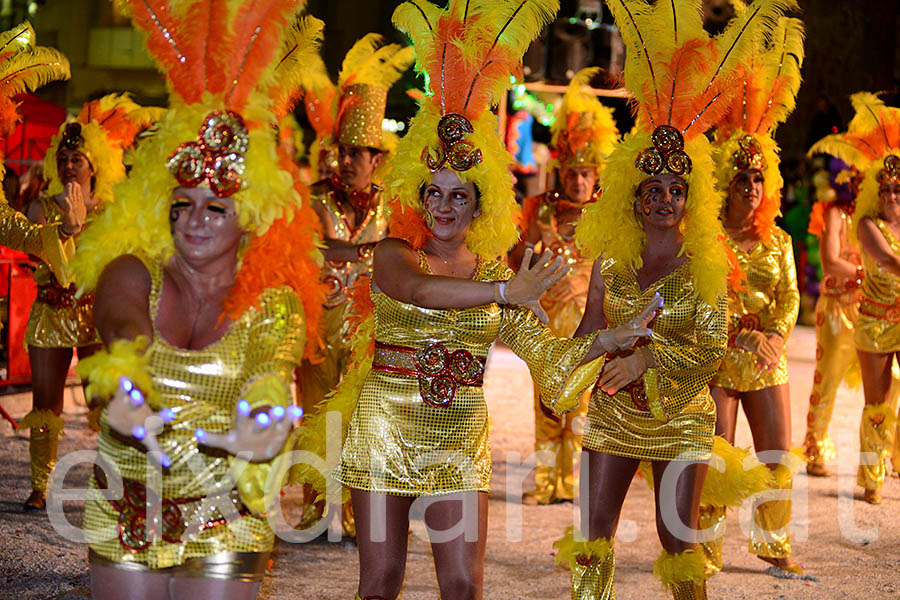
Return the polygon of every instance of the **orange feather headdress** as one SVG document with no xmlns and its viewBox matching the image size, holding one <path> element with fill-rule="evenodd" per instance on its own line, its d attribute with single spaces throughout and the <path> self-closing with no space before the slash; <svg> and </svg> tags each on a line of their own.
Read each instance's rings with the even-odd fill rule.
<svg viewBox="0 0 900 600">
<path fill-rule="evenodd" d="M 509 167 L 513 161 L 497 134 L 496 119 L 489 109 L 497 104 L 510 85 L 510 78 L 521 70 L 521 58 L 530 43 L 558 11 L 558 0 L 450 0 L 445 10 L 420 0 L 400 4 L 393 15 L 394 25 L 412 39 L 415 50 L 417 71 L 425 76 L 426 93 L 405 137 L 401 140 L 387 167 L 386 190 L 395 203 L 391 226 L 392 235 L 406 235 L 414 245 L 422 242 L 427 232 L 420 203 L 420 189 L 439 168 L 453 169 L 463 181 L 471 181 L 478 187 L 480 215 L 472 220 L 466 244 L 475 254 L 494 259 L 509 249 L 518 239 L 514 216 L 517 209 Z"/>
<path fill-rule="evenodd" d="M 44 172 L 49 182 L 48 194 L 54 195 L 63 192 L 63 186 L 57 171 L 57 152 L 61 146 L 82 153 L 90 163 L 94 172 L 94 188 L 91 194 L 103 203 L 114 201 L 112 187 L 124 178 L 126 174 L 123 158 L 124 151 L 133 144 L 137 135 L 158 120 L 166 112 L 160 108 L 144 108 L 133 102 L 127 94 L 109 94 L 99 99 L 86 103 L 75 119 L 66 121 L 53 138 L 44 159 Z"/>
<path fill-rule="evenodd" d="M 767 42 L 760 43 L 759 48 L 741 68 L 738 92 L 732 96 L 728 111 L 717 125 L 716 147 L 717 181 L 720 189 L 727 195 L 727 190 L 736 172 L 755 168 L 763 173 L 764 189 L 762 202 L 753 215 L 755 231 L 764 239 L 768 239 L 774 230 L 775 218 L 780 214 L 781 192 L 783 182 L 779 167 L 779 150 L 773 136 L 778 125 L 787 119 L 794 107 L 801 80 L 800 72 L 804 57 L 804 26 L 798 19 L 781 18 Z"/>
<path fill-rule="evenodd" d="M 582 70 L 572 79 L 564 96 L 554 124 L 551 128 L 552 134 L 551 148 L 555 151 L 557 163 L 563 167 L 571 167 L 586 166 L 601 167 L 617 140 L 618 134 L 612 110 L 601 103 L 597 97 L 583 89 L 589 85 L 592 78 L 600 71 L 595 67 Z"/>
<path fill-rule="evenodd" d="M 27 21 L 9 30 L 0 34 L 0 136 L 10 135 L 19 121 L 18 104 L 12 99 L 15 95 L 34 90 L 52 81 L 66 81 L 70 76 L 69 61 L 56 49 L 36 46 L 34 29 Z"/>
<path fill-rule="evenodd" d="M 119 255 L 138 252 L 165 261 L 174 251 L 169 222 L 170 197 L 175 186 L 208 186 L 218 197 L 233 197 L 241 227 L 249 234 L 235 282 L 225 304 L 228 316 L 234 318 L 256 303 L 260 294 L 269 287 L 288 285 L 299 293 L 306 312 L 308 343 L 316 343 L 315 328 L 323 297 L 317 273 L 321 256 L 316 247 L 318 238 L 296 167 L 276 143 L 276 113 L 285 106 L 289 93 L 281 93 L 278 69 L 291 24 L 302 3 L 292 0 L 117 0 L 123 11 L 131 16 L 134 27 L 144 35 L 147 49 L 166 79 L 169 92 L 169 108 L 152 135 L 143 140 L 130 158 L 131 173 L 115 190 L 116 202 L 99 215 L 80 239 L 74 267 L 83 289 L 92 289 L 105 265 Z"/>
<path fill-rule="evenodd" d="M 856 112 L 846 132 L 827 136 L 812 146 L 809 153 L 827 153 L 839 158 L 863 174 L 856 203 L 854 230 L 862 218 L 877 216 L 882 209 L 878 191 L 884 183 L 900 183 L 900 108 L 886 106 L 876 93 L 860 92 L 851 96 L 851 101 Z"/>
<path fill-rule="evenodd" d="M 634 211 L 635 193 L 643 179 L 665 171 L 683 177 L 688 185 L 688 197 L 683 224 L 683 252 L 689 257 L 698 295 L 711 304 L 724 293 L 730 265 L 721 243 L 724 233 L 718 218 L 723 196 L 715 190 L 712 151 L 704 133 L 724 116 L 742 64 L 746 62 L 784 11 L 795 6 L 794 0 L 757 0 L 731 22 L 722 34 L 711 39 L 702 27 L 702 0 L 607 0 L 626 46 L 625 87 L 633 94 L 637 125 L 613 150 L 600 177 L 604 201 L 588 206 L 576 229 L 576 237 L 588 256 L 612 258 L 631 268 L 639 269 L 646 237 Z"/>
</svg>

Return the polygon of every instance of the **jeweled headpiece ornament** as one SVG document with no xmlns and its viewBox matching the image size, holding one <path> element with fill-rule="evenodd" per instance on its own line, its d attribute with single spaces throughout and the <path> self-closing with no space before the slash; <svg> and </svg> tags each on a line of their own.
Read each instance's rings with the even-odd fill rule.
<svg viewBox="0 0 900 600">
<path fill-rule="evenodd" d="M 473 219 L 467 238 L 468 248 L 481 256 L 495 258 L 509 249 L 519 237 L 513 221 L 517 209 L 508 165 L 514 162 L 499 137 L 491 107 L 497 105 L 521 69 L 521 58 L 531 41 L 555 15 L 559 5 L 557 0 L 450 0 L 443 9 L 427 1 L 415 0 L 401 4 L 394 12 L 393 23 L 412 40 L 415 51 L 416 70 L 425 77 L 425 95 L 407 133 L 400 141 L 387 166 L 388 172 L 384 178 L 388 197 L 396 198 L 391 227 L 392 235 L 402 235 L 414 245 L 423 242 L 426 232 L 418 190 L 441 168 L 452 169 L 464 181 L 472 181 L 478 187 L 480 216 Z"/>
<path fill-rule="evenodd" d="M 722 197 L 714 187 L 712 149 L 704 134 L 723 117 L 738 86 L 740 66 L 748 60 L 748 56 L 772 31 L 776 20 L 785 10 L 797 7 L 793 0 L 757 0 L 731 21 L 722 33 L 712 39 L 704 29 L 698 0 L 606 0 L 626 47 L 625 87 L 632 96 L 637 125 L 611 152 L 599 177 L 604 201 L 588 205 L 576 228 L 576 238 L 585 256 L 609 258 L 634 269 L 639 268 L 646 237 L 642 222 L 634 216 L 635 192 L 647 177 L 667 172 L 685 178 L 689 191 L 683 219 L 683 251 L 689 258 L 697 293 L 712 304 L 725 292 L 725 283 L 730 267 L 721 244 L 723 233 L 719 219 Z"/>
<path fill-rule="evenodd" d="M 143 107 L 133 102 L 128 94 L 110 94 L 84 104 L 75 119 L 64 123 L 52 140 L 44 159 L 44 172 L 48 182 L 48 193 L 52 195 L 63 192 L 63 186 L 57 171 L 57 155 L 60 149 L 80 152 L 89 162 L 94 172 L 92 195 L 102 202 L 111 202 L 113 198 L 113 186 L 125 178 L 126 172 L 123 162 L 124 152 L 134 144 L 137 135 L 162 117 L 164 109 L 152 107 Z"/>
<path fill-rule="evenodd" d="M 879 184 L 883 185 L 889 183 L 900 183 L 900 156 L 894 155 L 889 155 L 884 158 L 883 165 L 884 168 L 879 171 L 876 177 Z"/>
<path fill-rule="evenodd" d="M 241 116 L 231 111 L 215 111 L 206 117 L 200 129 L 197 140 L 181 144 L 167 162 L 167 167 L 176 177 L 180 185 L 186 187 L 195 187 L 206 182 L 217 197 L 231 196 L 241 188 L 243 174 L 246 168 L 244 154 L 248 151 L 249 141 L 248 131 Z"/>
<path fill-rule="evenodd" d="M 606 157 L 612 150 L 618 134 L 612 110 L 601 103 L 595 95 L 585 90 L 589 85 L 592 78 L 601 70 L 596 67 L 581 70 L 570 82 L 551 128 L 552 138 L 550 146 L 559 166 L 567 167 L 591 166 L 600 168 Z"/>
<path fill-rule="evenodd" d="M 763 171 L 767 167 L 762 148 L 758 141 L 751 136 L 745 135 L 738 140 L 738 149 L 732 154 L 732 169 L 735 171 L 740 171 L 752 169 Z"/>
</svg>

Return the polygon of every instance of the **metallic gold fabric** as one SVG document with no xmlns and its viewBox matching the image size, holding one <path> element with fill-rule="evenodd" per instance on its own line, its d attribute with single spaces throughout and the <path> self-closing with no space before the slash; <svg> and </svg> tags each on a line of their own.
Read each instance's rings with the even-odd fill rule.
<svg viewBox="0 0 900 600">
<path fill-rule="evenodd" d="M 616 600 L 614 583 L 615 565 L 615 551 L 611 544 L 610 549 L 605 558 L 601 558 L 591 555 L 577 558 L 572 570 L 572 579 L 571 600 Z"/>
<path fill-rule="evenodd" d="M 388 89 L 383 87 L 369 84 L 353 84 L 345 87 L 340 99 L 340 119 L 337 143 L 355 146 L 383 149 L 383 136 L 382 132 Z"/>
<path fill-rule="evenodd" d="M 859 317 L 856 324 L 854 338 L 857 348 L 864 351 L 876 353 L 886 353 L 900 351 L 900 277 L 891 273 L 867 253 L 862 251 L 865 275 L 862 287 L 862 298 Z M 883 221 L 877 217 L 872 219 L 895 254 L 900 254 L 900 243 Z"/>
<path fill-rule="evenodd" d="M 894 409 L 889 402 L 881 405 L 868 405 L 864 407 L 860 425 L 860 452 L 875 455 L 866 461 L 874 464 L 860 464 L 858 468 L 857 484 L 868 490 L 881 490 L 886 474 L 885 459 L 890 456 L 893 446 L 893 438 L 894 432 L 892 414 Z"/>
<path fill-rule="evenodd" d="M 31 429 L 29 444 L 29 453 L 31 468 L 31 489 L 37 491 L 46 492 L 50 475 L 56 463 L 57 457 L 59 432 L 45 427 L 39 428 L 35 427 Z"/>
<path fill-rule="evenodd" d="M 236 458 L 223 453 L 208 453 L 200 449 L 194 433 L 199 426 L 210 432 L 225 432 L 231 429 L 238 400 L 247 396 L 259 382 L 270 386 L 270 377 L 281 378 L 284 390 L 282 395 L 265 397 L 268 403 L 287 405 L 290 401 L 288 386 L 292 370 L 299 361 L 305 342 L 302 305 L 296 294 L 286 288 L 269 289 L 260 296 L 258 306 L 247 311 L 230 326 L 222 338 L 201 350 L 188 350 L 175 347 L 165 341 L 155 325 L 162 282 L 162 265 L 149 261 L 147 265 L 153 283 L 150 295 L 150 313 L 154 323 L 154 338 L 148 350 L 150 372 L 158 398 L 151 409 L 171 408 L 175 417 L 157 437 L 161 447 L 173 464 L 162 473 L 162 499 L 204 497 L 210 484 L 221 480 Z M 118 538 L 90 543 L 92 550 L 104 558 L 119 562 L 137 562 L 155 570 L 182 564 L 189 559 L 229 552 L 267 552 L 273 548 L 274 536 L 263 515 L 251 513 L 225 524 L 206 529 L 177 543 L 154 539 L 146 549 L 137 552 L 127 549 Z M 143 449 L 123 442 L 109 430 L 104 409 L 98 441 L 100 457 L 105 463 L 115 466 L 124 478 L 145 482 L 148 459 Z M 117 524 L 119 515 L 107 499 L 86 500 L 84 522 L 86 532 Z M 264 476 L 271 463 L 252 463 L 247 468 L 252 475 Z M 247 506 L 258 505 L 260 498 L 241 495 L 239 499 Z M 184 524 L 191 522 L 195 515 L 184 514 Z M 91 488 L 99 488 L 96 478 L 91 477 Z M 209 519 L 215 518 L 219 512 L 214 510 Z M 241 485 L 242 494 L 250 489 Z M 223 495 L 234 494 L 229 488 Z"/>
<path fill-rule="evenodd" d="M 713 574 L 721 571 L 723 563 L 722 546 L 726 530 L 726 507 L 722 506 L 701 505 L 699 513 L 698 529 L 702 531 L 709 530 L 708 534 L 714 536 L 711 540 L 700 544 L 707 558 L 707 570 Z"/>
<path fill-rule="evenodd" d="M 746 291 L 729 290 L 730 340 L 742 329 L 753 329 L 765 332 L 778 332 L 786 341 L 796 322 L 799 310 L 799 293 L 796 280 L 796 271 L 791 241 L 787 233 L 776 227 L 770 241 L 761 241 L 749 252 L 745 252 L 726 236 L 726 242 L 736 255 L 739 264 L 746 276 Z M 756 367 L 757 356 L 753 353 L 730 344 L 712 385 L 742 392 L 758 390 L 783 384 L 788 382 L 787 361 L 783 353 L 777 368 L 767 373 Z"/>
<path fill-rule="evenodd" d="M 54 306 L 37 298 L 32 305 L 26 330 L 25 341 L 28 345 L 39 347 L 62 348 L 83 346 L 100 343 L 94 327 L 92 303 L 72 306 Z M 49 197 L 43 195 L 40 199 L 44 208 L 44 213 L 48 224 L 57 225 L 62 222 L 62 213 L 55 201 Z M 46 263 L 41 263 L 35 272 L 34 278 L 39 287 L 58 284 L 50 268 Z"/>
<path fill-rule="evenodd" d="M 481 386 L 457 385 L 452 402 L 443 407 L 430 406 L 421 398 L 418 378 L 374 369 L 368 373 L 347 433 L 341 463 L 335 478 L 350 488 L 400 495 L 417 495 L 464 491 L 489 491 L 491 471 L 487 408 Z M 555 398 L 591 345 L 593 336 L 575 339 L 555 338 L 528 309 L 490 304 L 470 309 L 448 310 L 429 309 L 399 302 L 382 293 L 373 293 L 375 339 L 381 343 L 418 348 L 441 344 L 449 351 L 464 350 L 479 358 L 486 358 L 491 343 L 498 338 L 526 361 L 535 380 L 541 383 L 545 398 Z M 512 275 L 509 269 L 497 262 L 480 260 L 474 278 L 483 281 L 506 280 Z M 423 253 L 419 262 L 427 269 Z"/>
<path fill-rule="evenodd" d="M 69 240 L 65 243 L 61 242 L 59 232 L 59 222 L 46 225 L 38 225 L 30 222 L 25 215 L 14 209 L 4 200 L 0 200 L 0 245 L 37 256 L 46 263 L 51 272 L 61 281 L 70 283 L 70 275 L 68 271 L 68 259 L 74 250 L 74 244 Z"/>
<path fill-rule="evenodd" d="M 111 561 L 89 549 L 89 564 L 142 573 L 167 575 L 172 577 L 214 579 L 249 582 L 261 582 L 271 553 L 267 552 L 225 552 L 213 555 L 192 558 L 179 565 L 162 569 L 152 569 L 141 563 Z"/>
<path fill-rule="evenodd" d="M 856 363 L 856 350 L 853 338 L 853 329 L 858 315 L 856 303 L 843 303 L 841 298 L 822 293 L 816 303 L 816 364 L 807 418 L 807 430 L 804 445 L 804 453 L 809 462 L 823 465 L 836 459 L 834 443 L 828 434 L 828 427 L 832 417 L 835 399 L 842 380 Z"/>
<path fill-rule="evenodd" d="M 754 519 L 749 536 L 749 549 L 750 553 L 769 558 L 783 558 L 791 556 L 791 550 L 789 533 L 792 503 L 791 499 L 758 502 L 754 505 Z M 780 463 L 774 470 L 776 485 L 774 489 L 792 492 L 792 477 L 791 469 Z"/>
<path fill-rule="evenodd" d="M 670 586 L 670 590 L 674 600 L 708 600 L 706 580 L 698 583 L 690 582 L 681 582 L 675 583 Z"/>
<path fill-rule="evenodd" d="M 665 303 L 651 324 L 652 331 L 650 348 L 656 358 L 657 366 L 645 372 L 644 383 L 651 383 L 650 411 L 638 407 L 628 391 L 621 390 L 611 397 L 595 387 L 593 391 L 588 412 L 588 423 L 583 442 L 585 448 L 610 454 L 648 460 L 707 460 L 711 455 L 715 422 L 715 405 L 709 393 L 708 384 L 718 366 L 726 347 L 726 299 L 722 299 L 716 307 L 706 304 L 696 295 L 688 262 L 641 292 L 633 273 L 608 258 L 601 267 L 606 287 L 604 310 L 609 328 L 621 324 L 636 316 L 658 291 Z"/>
<path fill-rule="evenodd" d="M 558 500 L 572 500 L 577 482 L 574 468 L 580 454 L 582 437 L 590 394 L 583 394 L 576 409 L 556 418 L 549 417 L 542 411 L 539 391 L 535 385 L 534 397 L 535 441 L 534 448 L 537 460 L 535 475 L 536 489 L 526 493 L 543 505 Z M 556 202 L 564 196 L 558 191 L 551 191 L 526 201 L 539 203 L 534 219 L 540 235 L 540 247 L 535 246 L 535 254 L 549 248 L 564 258 L 570 269 L 565 277 L 544 293 L 540 303 L 549 316 L 548 328 L 556 335 L 567 338 L 573 335 L 583 317 L 593 262 L 583 259 L 573 240 L 559 234 L 556 219 Z"/>
</svg>

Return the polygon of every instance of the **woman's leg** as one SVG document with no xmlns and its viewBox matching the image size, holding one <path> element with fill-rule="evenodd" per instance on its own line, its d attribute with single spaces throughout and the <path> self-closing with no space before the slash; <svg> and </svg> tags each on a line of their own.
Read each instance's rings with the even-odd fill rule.
<svg viewBox="0 0 900 600">
<path fill-rule="evenodd" d="M 865 489 L 864 500 L 874 504 L 880 503 L 880 492 L 885 476 L 884 459 L 892 452 L 888 441 L 890 433 L 884 422 L 891 415 L 890 399 L 892 378 L 891 373 L 893 354 L 879 354 L 857 350 L 860 365 L 864 390 L 865 405 L 860 422 L 860 453 L 869 453 L 865 465 L 861 460 L 858 472 L 858 484 Z"/>
<path fill-rule="evenodd" d="M 24 504 L 24 510 L 43 510 L 45 506 L 45 495 L 50 474 L 56 462 L 58 437 L 63 425 L 60 416 L 62 412 L 65 382 L 72 356 L 72 348 L 46 348 L 29 346 L 29 356 L 32 376 L 33 402 L 32 412 L 23 419 L 22 425 L 31 429 L 29 448 L 31 467 L 32 493 Z"/>
<path fill-rule="evenodd" d="M 786 498 L 766 501 L 757 505 L 755 511 L 755 525 L 751 528 L 750 551 L 767 562 L 787 570 L 801 572 L 799 565 L 791 559 L 789 532 L 791 513 L 792 472 L 789 465 L 783 463 L 782 459 L 790 447 L 791 425 L 789 390 L 788 383 L 742 394 L 742 405 L 751 431 L 756 454 L 764 453 L 760 459 L 773 471 L 776 483 L 775 491 Z"/>
<path fill-rule="evenodd" d="M 424 520 L 432 539 L 432 546 L 441 598 L 465 600 L 481 600 L 483 594 L 484 556 L 487 536 L 488 494 L 483 492 L 463 492 L 448 495 L 431 503 L 425 511 Z M 460 530 L 458 537 L 448 541 L 434 541 L 436 537 L 450 530 Z"/>
<path fill-rule="evenodd" d="M 584 450 L 582 466 L 587 472 L 582 474 L 580 482 L 582 505 L 582 531 L 586 531 L 588 540 L 584 542 L 571 541 L 573 558 L 569 561 L 572 574 L 572 586 L 571 599 L 576 600 L 607 600 L 615 597 L 614 579 L 615 565 L 615 554 L 612 539 L 616 531 L 623 503 L 640 461 L 589 450 Z"/>
<path fill-rule="evenodd" d="M 706 580 L 715 572 L 707 569 L 708 560 L 704 549 L 697 547 L 697 541 L 700 498 L 708 467 L 707 463 L 692 463 L 655 461 L 651 464 L 653 469 L 657 530 L 663 549 L 654 566 L 654 572 L 676 600 L 706 600 Z M 671 477 L 678 477 L 673 483 Z"/>
<path fill-rule="evenodd" d="M 409 527 L 409 511 L 415 497 L 394 496 L 352 489 L 351 496 L 355 512 L 360 574 L 358 590 L 359 596 L 364 599 L 370 597 L 392 600 L 399 595 L 404 577 Z"/>
<path fill-rule="evenodd" d="M 710 390 L 716 405 L 717 412 L 716 417 L 715 435 L 720 436 L 733 445 L 735 435 L 738 405 L 740 400 L 740 393 L 733 390 L 720 387 L 711 387 Z"/>
<path fill-rule="evenodd" d="M 169 576 L 162 573 L 150 573 L 137 571 L 111 566 L 91 564 L 91 583 L 92 599 L 97 600 L 120 600 L 124 598 L 131 600 L 171 600 L 169 593 Z M 196 596 L 194 600 L 207 596 Z"/>
</svg>

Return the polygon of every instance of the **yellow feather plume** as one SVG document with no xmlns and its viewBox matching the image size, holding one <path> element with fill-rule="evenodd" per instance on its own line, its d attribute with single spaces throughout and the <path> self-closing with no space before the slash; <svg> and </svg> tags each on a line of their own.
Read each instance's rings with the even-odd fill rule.
<svg viewBox="0 0 900 600">
<path fill-rule="evenodd" d="M 287 114 L 305 90 L 321 89 L 329 86 L 333 87 L 320 55 L 320 47 L 323 40 L 324 22 L 310 15 L 306 15 L 297 19 L 286 32 L 281 47 L 281 57 L 275 69 L 275 77 L 277 84 L 272 91 L 276 98 L 276 114 Z"/>
<path fill-rule="evenodd" d="M 618 137 L 618 132 L 611 108 L 603 105 L 595 95 L 585 90 L 589 85 L 592 78 L 599 73 L 600 68 L 594 67 L 581 70 L 570 82 L 551 130 L 552 136 L 551 147 L 556 151 L 558 164 L 564 166 L 572 166 L 587 165 L 602 168 Z"/>
</svg>

